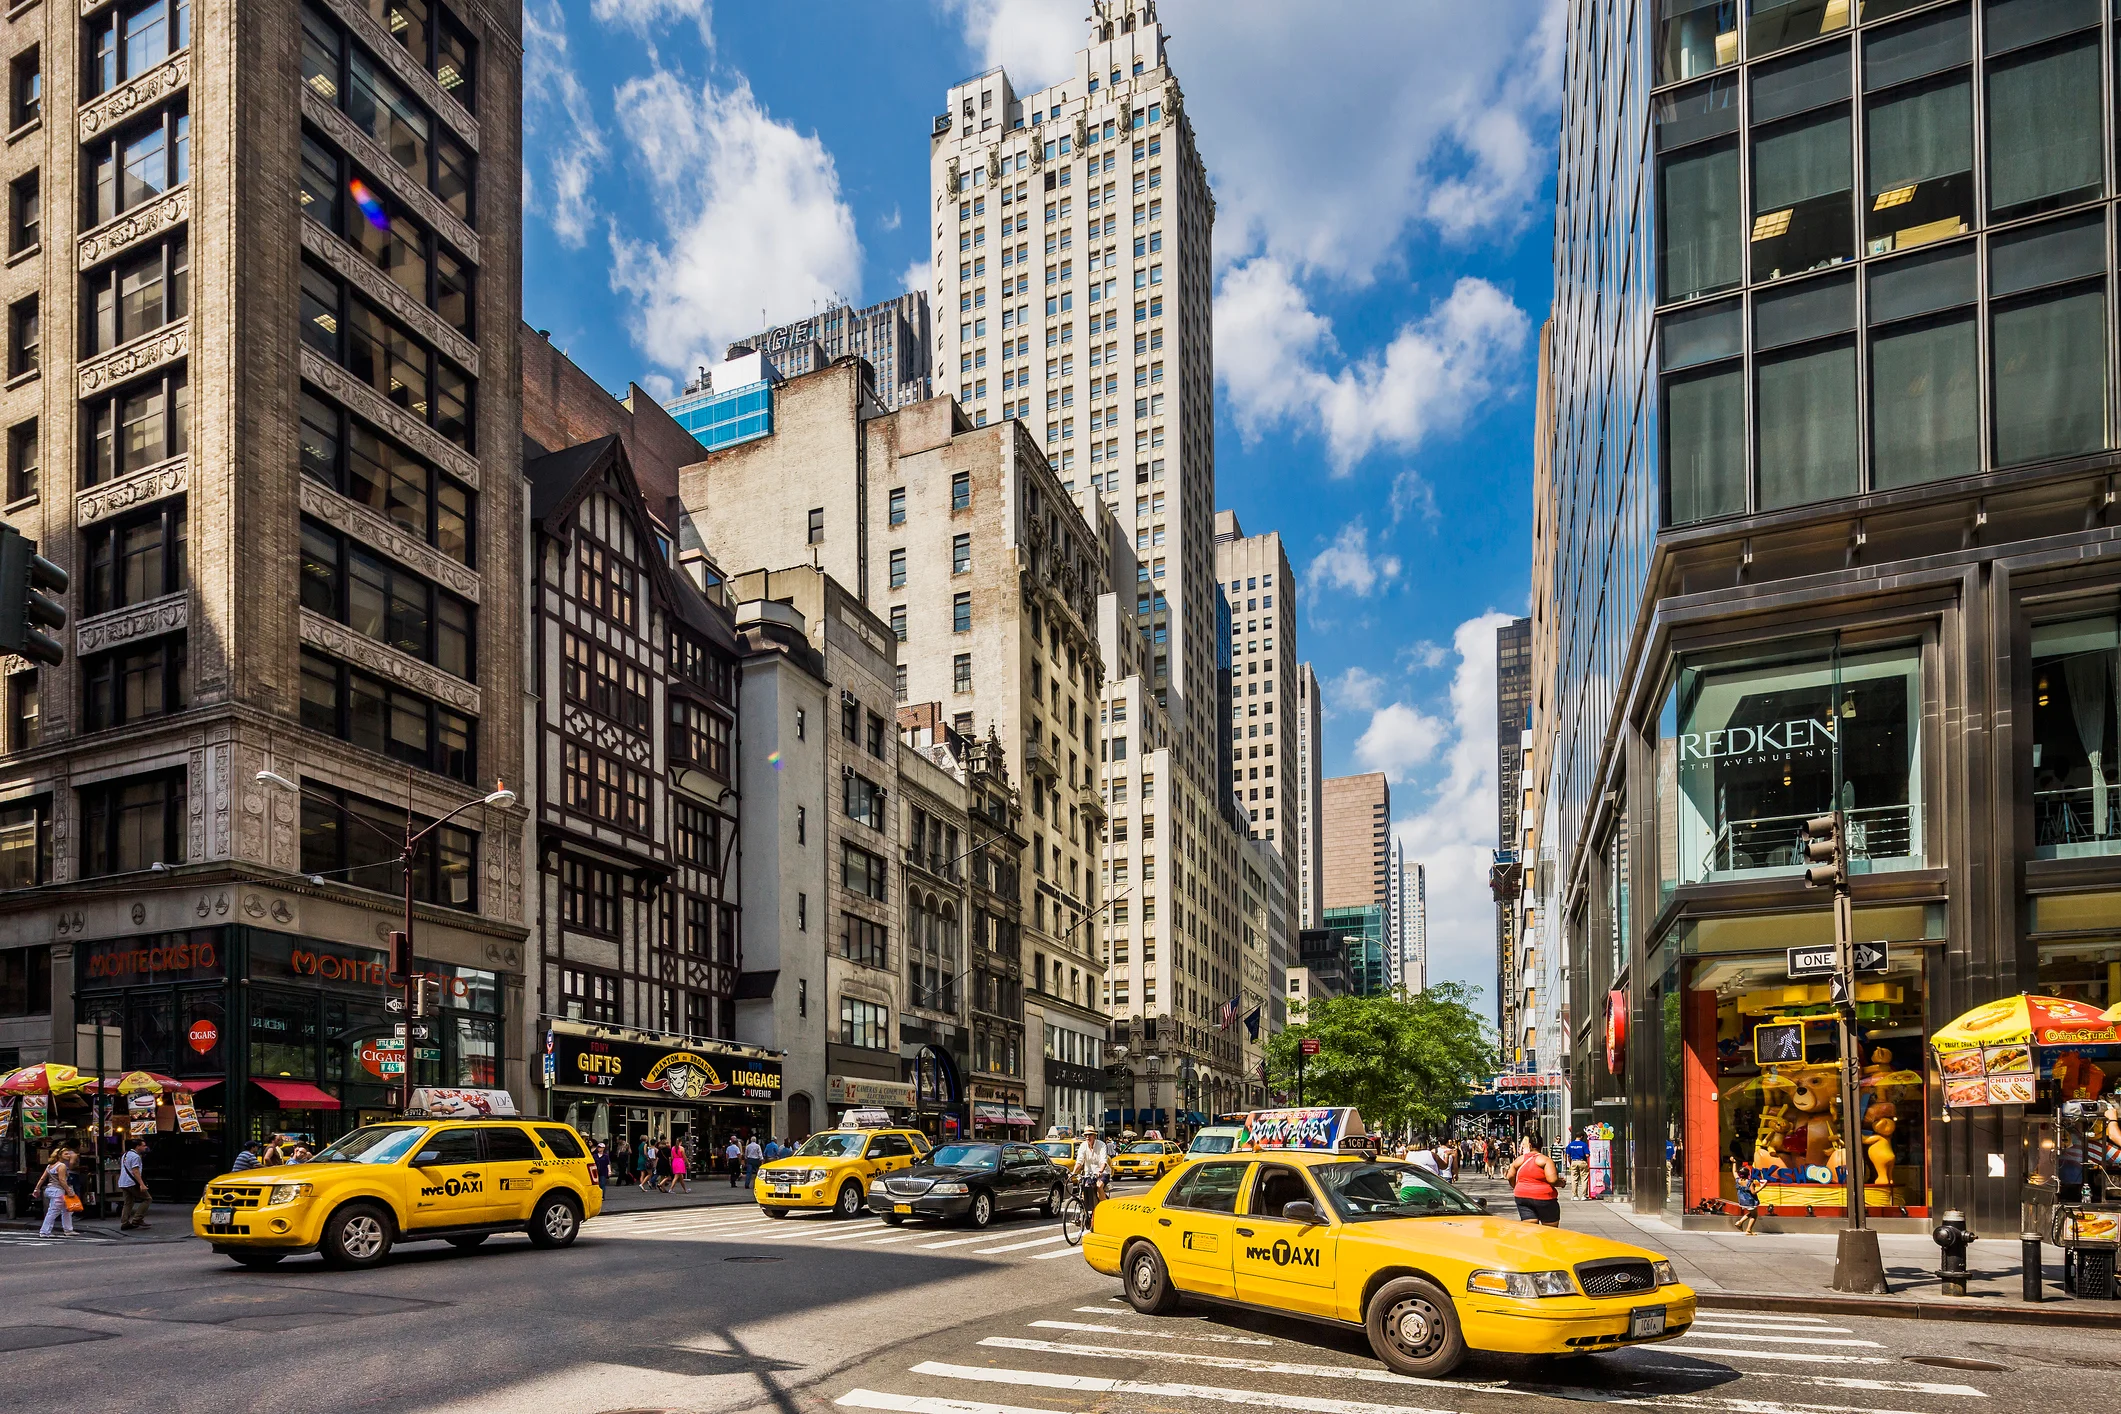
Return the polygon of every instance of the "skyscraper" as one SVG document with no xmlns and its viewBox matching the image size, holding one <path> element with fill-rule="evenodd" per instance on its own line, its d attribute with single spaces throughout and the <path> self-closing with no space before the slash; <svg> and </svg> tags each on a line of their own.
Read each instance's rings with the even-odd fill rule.
<svg viewBox="0 0 2121 1414">
<path fill-rule="evenodd" d="M 1327 779 L 1322 786 L 1323 855 L 1322 926 L 1341 935 L 1348 945 L 1351 988 L 1361 994 L 1375 993 L 1390 985 L 1389 918 L 1391 909 L 1390 796 L 1388 780 L 1381 772 Z"/>
<path fill-rule="evenodd" d="M 1412 993 L 1427 989 L 1427 956 L 1425 867 L 1421 862 L 1407 860 L 1403 843 L 1394 838 L 1389 851 L 1387 963 L 1391 983 Z"/>
<path fill-rule="evenodd" d="M 1324 709 L 1317 678 L 1310 662 L 1300 663 L 1297 670 L 1296 727 L 1297 786 L 1296 794 L 1299 840 L 1295 894 L 1300 929 L 1322 927 L 1323 893 L 1323 843 L 1322 766 Z"/>
<path fill-rule="evenodd" d="M 734 361 L 749 351 L 764 354 L 781 379 L 814 371 L 843 356 L 861 356 L 872 366 L 878 400 L 888 409 L 899 409 L 934 396 L 929 293 L 918 289 L 858 310 L 846 303 L 729 343 L 725 358 Z"/>
<path fill-rule="evenodd" d="M 1133 541 L 1137 580 L 1101 601 L 1099 633 L 1108 665 L 1100 787 L 1112 811 L 1103 864 L 1112 884 L 1110 1010 L 1129 1076 L 1115 1085 L 1113 1109 L 1165 1116 L 1237 1094 L 1241 1051 L 1219 1020 L 1221 1005 L 1239 994 L 1240 831 L 1218 789 L 1211 294 L 1212 198 L 1152 1 L 1095 0 L 1089 36 L 1064 80 L 1021 95 L 1001 69 L 953 85 L 931 127 L 937 384 L 954 391 L 975 425 L 1016 418 L 1033 434 L 1089 525 L 1101 524 L 1100 503 Z M 1132 750 L 1121 760 L 1110 749 L 1122 735 Z"/>
<path fill-rule="evenodd" d="M 1522 1062 L 1523 1028 L 1530 1020 L 1525 991 L 1530 986 L 1517 957 L 1518 897 L 1523 866 L 1519 856 L 1518 823 L 1522 797 L 1523 746 L 1531 688 L 1531 619 L 1522 618 L 1497 628 L 1497 731 L 1498 833 L 1491 879 L 1496 897 L 1497 1026 L 1511 1062 Z"/>
</svg>

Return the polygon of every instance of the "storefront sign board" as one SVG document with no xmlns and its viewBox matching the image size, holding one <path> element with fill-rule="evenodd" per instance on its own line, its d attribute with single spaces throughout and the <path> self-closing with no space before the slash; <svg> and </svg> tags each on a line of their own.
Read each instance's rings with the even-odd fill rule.
<svg viewBox="0 0 2121 1414">
<path fill-rule="evenodd" d="M 913 1108 L 916 1102 L 914 1085 L 909 1082 L 898 1082 L 847 1076 L 827 1076 L 826 1095 L 828 1103 L 872 1107 Z"/>
<path fill-rule="evenodd" d="M 167 982 L 218 979 L 225 975 L 223 951 L 217 930 L 203 930 L 193 933 L 177 933 L 91 942 L 83 945 L 76 957 L 81 987 L 128 986 Z"/>
<path fill-rule="evenodd" d="M 781 1061 L 748 1057 L 712 1046 L 676 1047 L 558 1032 L 554 1036 L 555 1067 L 559 1087 L 589 1089 L 647 1099 L 691 1101 L 773 1102 L 781 1098 L 783 1081 Z"/>
</svg>

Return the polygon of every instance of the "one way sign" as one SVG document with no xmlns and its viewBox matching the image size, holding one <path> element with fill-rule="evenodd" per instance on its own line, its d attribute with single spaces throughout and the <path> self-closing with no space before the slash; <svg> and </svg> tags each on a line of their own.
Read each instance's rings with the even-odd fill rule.
<svg viewBox="0 0 2121 1414">
<path fill-rule="evenodd" d="M 1833 975 L 1836 971 L 1836 947 L 1829 945 L 1805 947 L 1794 947 L 1787 950 L 1788 974 L 1793 979 Z M 1889 958 L 1887 944 L 1882 942 L 1852 943 L 1854 970 L 1859 973 L 1881 973 L 1887 970 Z"/>
</svg>

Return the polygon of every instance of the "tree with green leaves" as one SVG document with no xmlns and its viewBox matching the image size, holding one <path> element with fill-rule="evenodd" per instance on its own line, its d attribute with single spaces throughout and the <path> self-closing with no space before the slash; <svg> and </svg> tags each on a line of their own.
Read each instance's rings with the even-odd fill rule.
<svg viewBox="0 0 2121 1414">
<path fill-rule="evenodd" d="M 1491 1032 L 1474 1008 L 1480 989 L 1443 982 L 1417 994 L 1398 989 L 1372 996 L 1319 997 L 1292 1005 L 1288 1028 L 1272 1037 L 1267 1046 L 1270 1091 L 1294 1101 L 1301 1040 L 1318 1040 L 1319 1053 L 1303 1059 L 1303 1097 L 1306 1104 L 1357 1107 L 1371 1133 L 1443 1132 L 1455 1107 L 1495 1069 L 1497 1049 Z"/>
</svg>

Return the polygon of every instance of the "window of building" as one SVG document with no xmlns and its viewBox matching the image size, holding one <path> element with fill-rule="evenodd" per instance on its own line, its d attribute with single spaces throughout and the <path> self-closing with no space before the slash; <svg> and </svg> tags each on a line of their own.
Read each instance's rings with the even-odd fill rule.
<svg viewBox="0 0 2121 1414">
<path fill-rule="evenodd" d="M 840 1045 L 872 1049 L 887 1049 L 891 1044 L 888 1022 L 888 1010 L 885 1006 L 842 997 L 840 1009 Z"/>
<path fill-rule="evenodd" d="M 722 780 L 729 779 L 729 752 L 731 729 L 728 720 L 707 706 L 674 694 L 670 698 L 671 736 L 670 752 L 673 763 L 695 765 Z"/>
<path fill-rule="evenodd" d="M 1996 463 L 2006 465 L 2098 451 L 2106 445 L 2107 324 L 2104 280 L 2105 216 L 2096 210 L 1993 237 L 1990 248 L 1991 419 Z"/>
<path fill-rule="evenodd" d="M 969 572 L 971 565 L 970 534 L 959 534 L 953 537 L 952 558 L 952 574 L 963 574 Z"/>
<path fill-rule="evenodd" d="M 896 588 L 904 587 L 906 583 L 906 569 L 907 557 L 905 548 L 893 548 L 889 554 L 889 587 Z"/>
<path fill-rule="evenodd" d="M 1860 440 L 1857 407 L 1854 276 L 1839 273 L 1756 295 L 1754 312 L 1756 421 L 1760 509 L 1810 504 L 1855 493 L 1859 488 Z"/>
<path fill-rule="evenodd" d="M 1738 61 L 1737 5 L 1736 0 L 1657 0 L 1658 26 L 1655 82 L 1661 84 L 1693 78 Z"/>
<path fill-rule="evenodd" d="M 888 494 L 888 524 L 895 526 L 903 524 L 906 519 L 906 491 L 904 487 L 891 488 Z"/>
<path fill-rule="evenodd" d="M 302 57 L 304 82 L 326 104 L 340 109 L 413 180 L 427 186 L 459 219 L 474 225 L 474 160 L 469 150 L 443 130 L 425 107 L 415 100 L 320 7 L 305 4 L 302 13 Z M 467 47 L 462 62 L 470 62 Z"/>
<path fill-rule="evenodd" d="M 82 478 L 86 484 L 98 484 L 188 452 L 189 387 L 182 367 L 141 379 L 82 403 L 81 418 L 84 440 Z"/>
<path fill-rule="evenodd" d="M 33 170 L 11 182 L 9 192 L 8 254 L 12 256 L 34 248 L 41 243 L 41 173 Z"/>
<path fill-rule="evenodd" d="M 960 693 L 972 691 L 972 667 L 970 654 L 958 654 L 953 656 L 952 669 L 953 691 Z"/>
<path fill-rule="evenodd" d="M 0 806 L 0 889 L 14 890 L 38 886 L 52 881 L 52 834 L 51 801 L 48 795 L 26 800 L 15 800 Z"/>
<path fill-rule="evenodd" d="M 1912 247 L 1965 232 L 1974 218 L 1970 13 L 1964 5 L 1930 13 L 1900 25 L 1870 30 L 1863 37 L 1867 198 L 1864 219 L 1866 251 L 1872 255 Z"/>
<path fill-rule="evenodd" d="M 1850 23 L 1852 6 L 1837 0 L 1747 0 L 1748 20 L 1746 38 L 1747 50 L 1750 55 L 1764 55 L 1802 42 L 1823 33 L 1846 28 Z"/>
<path fill-rule="evenodd" d="M 423 340 L 321 268 L 305 263 L 301 273 L 300 310 L 302 338 L 306 345 L 340 365 L 382 397 L 466 451 L 474 451 L 474 386 L 468 375 L 449 360 L 436 354 Z"/>
<path fill-rule="evenodd" d="M 21 501 L 39 495 L 40 448 L 37 419 L 31 418 L 10 428 L 7 435 L 7 500 L 11 502 Z"/>
<path fill-rule="evenodd" d="M 1985 16 L 1987 149 L 1990 216 L 1997 221 L 2028 215 L 2098 196 L 2103 188 L 2099 91 L 2098 10 L 2096 3 L 2028 3 L 2024 0 L 1989 0 Z"/>
<path fill-rule="evenodd" d="M 474 564 L 475 536 L 473 492 L 332 402 L 305 389 L 300 397 L 297 445 L 300 470 L 461 563 Z"/>
<path fill-rule="evenodd" d="M 301 606 L 351 627 L 364 636 L 432 664 L 462 679 L 475 680 L 475 611 L 469 603 L 321 523 L 304 518 L 301 543 Z"/>
<path fill-rule="evenodd" d="M 52 1010 L 51 993 L 50 946 L 46 945 L 12 947 L 0 953 L 0 1016 L 24 1016 L 49 1014 Z M 4 820 L 4 812 L 0 812 L 0 820 Z"/>
<path fill-rule="evenodd" d="M 953 473 L 951 484 L 951 507 L 953 511 L 968 509 L 970 504 L 970 479 L 968 473 Z"/>
<path fill-rule="evenodd" d="M 82 149 L 84 227 L 97 226 L 150 201 L 188 180 L 189 146 L 189 115 L 181 102 L 100 135 Z"/>
<path fill-rule="evenodd" d="M 88 616 L 170 595 L 185 588 L 187 539 L 185 505 L 181 498 L 156 504 L 147 510 L 92 527 L 84 534 L 84 583 L 82 587 L 84 613 Z"/>
<path fill-rule="evenodd" d="M 673 804 L 673 851 L 679 860 L 713 873 L 720 873 L 719 818 L 705 808 L 682 800 Z"/>
<path fill-rule="evenodd" d="M 445 322 L 468 337 L 474 337 L 473 267 L 447 243 L 434 235 L 378 181 L 356 168 L 332 146 L 304 133 L 298 192 L 300 209 L 346 243 L 418 303 L 436 312 Z"/>
<path fill-rule="evenodd" d="M 884 719 L 877 714 L 869 713 L 866 718 L 867 738 L 866 749 L 871 756 L 881 760 L 885 754 L 886 726 Z"/>
<path fill-rule="evenodd" d="M 971 628 L 971 595 L 969 591 L 956 593 L 953 597 L 952 618 L 953 633 L 969 632 Z"/>
<path fill-rule="evenodd" d="M 301 807 L 301 870 L 342 880 L 354 886 L 400 895 L 405 887 L 399 859 L 407 825 L 405 806 L 370 799 L 313 781 L 306 782 Z M 475 891 L 478 834 L 451 823 L 431 830 L 413 860 L 412 889 L 415 900 L 468 911 L 477 910 Z M 414 833 L 426 830 L 432 821 L 415 814 L 410 825 Z"/>
<path fill-rule="evenodd" d="M 37 372 L 40 366 L 41 330 L 38 296 L 33 294 L 10 304 L 8 312 L 8 341 L 7 360 L 8 376 L 13 379 Z"/>
<path fill-rule="evenodd" d="M 560 1010 L 566 1019 L 614 1024 L 621 1022 L 620 981 L 617 977 L 577 968 L 562 968 Z"/>
<path fill-rule="evenodd" d="M 1969 244 L 1873 265 L 1869 272 L 1870 409 L 1872 422 L 1872 486 L 1885 489 L 1978 472 L 1981 460 L 1976 254 Z"/>
<path fill-rule="evenodd" d="M 1846 43 L 1816 47 L 1789 59 L 1752 68 L 1751 143 L 1753 194 L 1751 217 L 1752 276 L 1757 280 L 1776 279 L 1854 258 L 1852 117 L 1850 111 L 1850 62 Z"/>
<path fill-rule="evenodd" d="M 302 698 L 301 717 L 305 726 L 401 761 L 472 785 L 478 782 L 475 721 L 462 714 L 312 650 L 304 649 L 301 655 Z"/>
<path fill-rule="evenodd" d="M 2121 757 L 2114 664 L 2121 637 L 2114 614 L 2034 625 L 2031 642 L 2033 744 L 2031 754 L 2035 857 L 2073 857 L 2121 852 Z"/>
<path fill-rule="evenodd" d="M 182 769 L 100 783 L 80 788 L 81 872 L 85 878 L 141 871 L 156 863 L 179 864 L 185 860 L 185 773 Z"/>
<path fill-rule="evenodd" d="M 648 675 L 640 666 L 590 638 L 572 630 L 562 630 L 562 682 L 564 699 L 631 730 L 646 733 L 650 724 L 650 703 Z"/>
<path fill-rule="evenodd" d="M 562 921 L 568 928 L 615 938 L 620 933 L 623 887 L 621 876 L 616 871 L 564 856 L 560 862 L 560 896 Z"/>
<path fill-rule="evenodd" d="M 41 118 L 41 61 L 39 48 L 33 46 L 14 57 L 10 62 L 9 89 L 9 129 L 15 131 Z"/>
<path fill-rule="evenodd" d="M 843 929 L 841 941 L 842 955 L 856 963 L 877 968 L 888 968 L 887 930 L 884 925 L 864 919 L 852 914 L 843 914 Z"/>
<path fill-rule="evenodd" d="M 81 663 L 85 730 L 96 731 L 181 710 L 189 701 L 189 677 L 185 635 L 180 632 L 83 658 Z"/>
<path fill-rule="evenodd" d="M 93 356 L 185 316 L 188 308 L 188 242 L 180 235 L 133 250 L 82 277 L 83 354 Z"/>
<path fill-rule="evenodd" d="M 362 0 L 369 13 L 424 68 L 431 72 L 440 86 L 468 110 L 475 111 L 474 44 L 465 28 L 440 0 Z"/>
<path fill-rule="evenodd" d="M 905 605 L 894 605 L 889 610 L 889 624 L 895 639 L 902 643 L 907 641 L 907 609 Z"/>
<path fill-rule="evenodd" d="M 567 807 L 642 835 L 648 831 L 649 776 L 612 756 L 570 740 L 562 748 L 562 798 Z"/>
<path fill-rule="evenodd" d="M 1838 807 L 1845 815 L 1852 868 L 1859 872 L 1918 867 L 1924 858 L 1920 648 L 1913 646 L 1848 654 L 1795 649 L 1782 656 L 1737 664 L 1684 666 L 1664 709 L 1658 751 L 1659 810 L 1677 854 L 1663 864 L 1666 885 L 1798 871 L 1800 822 Z"/>
<path fill-rule="evenodd" d="M 84 25 L 84 97 L 98 95 L 135 78 L 189 45 L 191 0 L 137 0 L 109 8 Z"/>
<path fill-rule="evenodd" d="M 881 901 L 886 898 L 886 861 L 881 857 L 843 840 L 842 845 L 842 886 L 850 892 Z"/>
<path fill-rule="evenodd" d="M 843 778 L 843 808 L 848 817 L 880 831 L 884 826 L 884 789 L 874 782 L 856 772 L 848 771 Z"/>
<path fill-rule="evenodd" d="M 820 544 L 824 539 L 824 512 L 822 508 L 813 508 L 808 513 L 807 544 Z"/>
</svg>

